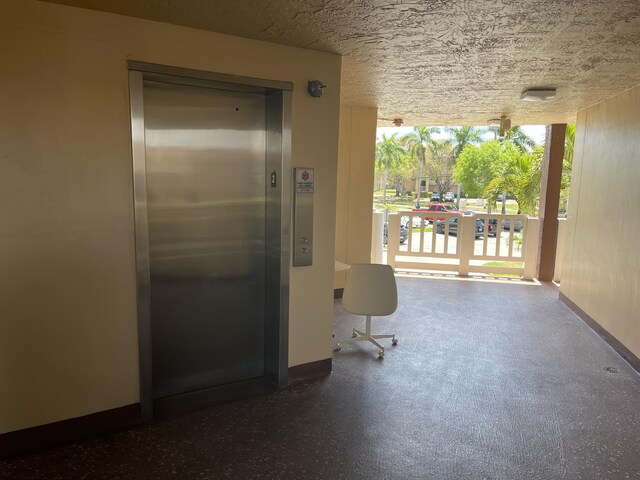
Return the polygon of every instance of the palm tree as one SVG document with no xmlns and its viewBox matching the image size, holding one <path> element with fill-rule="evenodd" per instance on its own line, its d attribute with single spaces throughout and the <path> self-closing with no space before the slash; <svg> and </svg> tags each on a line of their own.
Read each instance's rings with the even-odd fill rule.
<svg viewBox="0 0 640 480">
<path fill-rule="evenodd" d="M 487 131 L 483 127 L 467 126 L 463 126 L 461 127 L 448 127 L 445 129 L 449 136 L 453 147 L 452 154 L 452 160 L 455 161 L 467 144 L 477 144 L 483 141 L 482 135 Z"/>
<path fill-rule="evenodd" d="M 575 139 L 575 125 L 567 125 L 565 137 L 562 174 L 560 200 L 559 211 L 566 213 L 567 209 L 568 200 L 571 177 Z"/>
<path fill-rule="evenodd" d="M 426 167 L 427 155 L 427 150 L 430 149 L 433 142 L 433 135 L 441 130 L 437 127 L 416 126 L 411 133 L 405 135 L 402 139 L 410 154 L 413 157 L 418 160 L 418 172 L 416 184 L 416 208 L 420 208 L 421 186 L 423 167 Z"/>
<path fill-rule="evenodd" d="M 385 216 L 386 218 L 387 206 L 386 196 L 387 182 L 387 176 L 389 165 L 395 165 L 400 162 L 401 156 L 404 151 L 397 137 L 398 133 L 393 133 L 388 139 L 384 133 L 382 139 L 376 146 L 376 162 L 378 166 L 384 169 L 383 184 L 383 202 L 385 209 Z"/>
<path fill-rule="evenodd" d="M 534 147 L 532 151 L 522 151 L 510 142 L 502 145 L 502 154 L 505 162 L 503 174 L 493 179 L 487 186 L 483 194 L 490 204 L 494 203 L 499 194 L 509 193 L 515 199 L 518 205 L 518 213 L 523 213 L 535 216 L 540 189 L 543 155 L 543 147 Z"/>
<path fill-rule="evenodd" d="M 510 140 L 519 147 L 523 151 L 531 149 L 535 145 L 535 141 L 530 137 L 526 135 L 520 126 L 514 126 L 505 132 L 504 137 L 500 140 L 505 141 Z M 499 135 L 500 128 L 497 126 L 490 126 L 486 128 L 488 132 L 493 133 L 494 137 L 496 140 L 500 138 Z"/>
<path fill-rule="evenodd" d="M 530 150 L 535 146 L 535 142 L 532 138 L 525 134 L 521 127 L 516 125 L 510 128 L 505 134 L 504 141 L 512 141 L 522 151 Z"/>
<path fill-rule="evenodd" d="M 491 125 L 487 127 L 486 126 L 486 131 L 493 134 L 493 138 L 494 140 L 498 140 L 499 138 L 499 133 L 500 129 L 499 126 Z"/>
<path fill-rule="evenodd" d="M 568 165 L 570 170 L 572 165 L 575 139 L 575 125 L 570 124 L 566 126 L 566 130 L 564 146 L 564 161 L 563 163 Z"/>
<path fill-rule="evenodd" d="M 535 146 L 535 142 L 532 138 L 525 134 L 521 127 L 522 126 L 515 125 L 505 132 L 504 138 L 500 138 L 502 143 L 509 142 L 518 147 L 521 152 L 527 152 Z M 501 213 L 506 214 L 506 203 L 507 191 L 502 191 L 502 204 Z M 495 138 L 497 138 L 499 131 L 499 127 L 491 127 L 490 130 L 494 132 Z"/>
</svg>

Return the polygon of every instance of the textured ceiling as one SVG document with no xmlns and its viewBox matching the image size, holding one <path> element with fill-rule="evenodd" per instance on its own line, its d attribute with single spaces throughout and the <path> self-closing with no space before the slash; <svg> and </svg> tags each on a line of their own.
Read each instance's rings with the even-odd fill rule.
<svg viewBox="0 0 640 480">
<path fill-rule="evenodd" d="M 542 124 L 572 122 L 578 110 L 640 84 L 640 0 L 423 0 L 405 1 L 359 0 L 51 0 L 57 3 L 95 9 L 288 45 L 343 54 L 342 99 L 344 103 L 378 107 L 379 125 L 390 125 L 390 118 L 403 118 L 406 125 L 480 125 L 505 113 L 514 124 Z M 555 87 L 558 91 L 555 100 L 535 103 L 520 101 L 522 90 L 536 87 Z"/>
</svg>

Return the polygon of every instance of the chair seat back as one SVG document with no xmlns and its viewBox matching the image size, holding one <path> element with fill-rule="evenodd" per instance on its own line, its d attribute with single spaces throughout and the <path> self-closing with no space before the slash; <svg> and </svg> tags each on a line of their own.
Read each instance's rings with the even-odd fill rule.
<svg viewBox="0 0 640 480">
<path fill-rule="evenodd" d="M 348 312 L 360 315 L 383 316 L 392 314 L 397 309 L 397 287 L 393 270 L 389 265 L 375 264 L 353 264 L 348 271 L 346 283 L 343 294 L 342 305 Z"/>
</svg>

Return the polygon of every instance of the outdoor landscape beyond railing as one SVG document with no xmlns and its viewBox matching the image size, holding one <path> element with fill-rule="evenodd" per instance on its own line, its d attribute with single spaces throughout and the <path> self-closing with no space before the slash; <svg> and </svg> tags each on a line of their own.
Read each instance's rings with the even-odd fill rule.
<svg viewBox="0 0 640 480">
<path fill-rule="evenodd" d="M 388 216 L 388 232 L 387 263 L 394 268 L 453 271 L 464 277 L 471 273 L 495 273 L 520 275 L 527 279 L 533 279 L 535 275 L 538 245 L 539 220 L 525 215 L 477 214 L 467 216 L 460 213 L 453 213 L 418 211 L 400 211 Z M 407 222 L 408 238 L 404 245 L 400 245 L 400 224 Z M 449 235 L 451 218 L 457 218 L 457 230 L 456 237 Z M 476 232 L 477 219 L 482 220 L 482 231 Z M 427 224 L 430 219 L 433 223 Z"/>
</svg>

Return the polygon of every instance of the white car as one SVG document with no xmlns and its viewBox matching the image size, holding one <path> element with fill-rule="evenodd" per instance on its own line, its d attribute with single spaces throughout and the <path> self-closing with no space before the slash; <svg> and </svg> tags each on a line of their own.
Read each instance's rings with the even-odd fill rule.
<svg viewBox="0 0 640 480">
<path fill-rule="evenodd" d="M 421 227 L 421 217 L 416 216 L 410 217 L 404 216 L 401 219 L 401 224 L 407 228 L 408 230 L 409 228 L 409 221 L 411 217 L 411 226 L 414 228 L 418 228 Z M 430 222 L 427 220 L 425 220 L 425 225 L 428 225 Z"/>
</svg>

